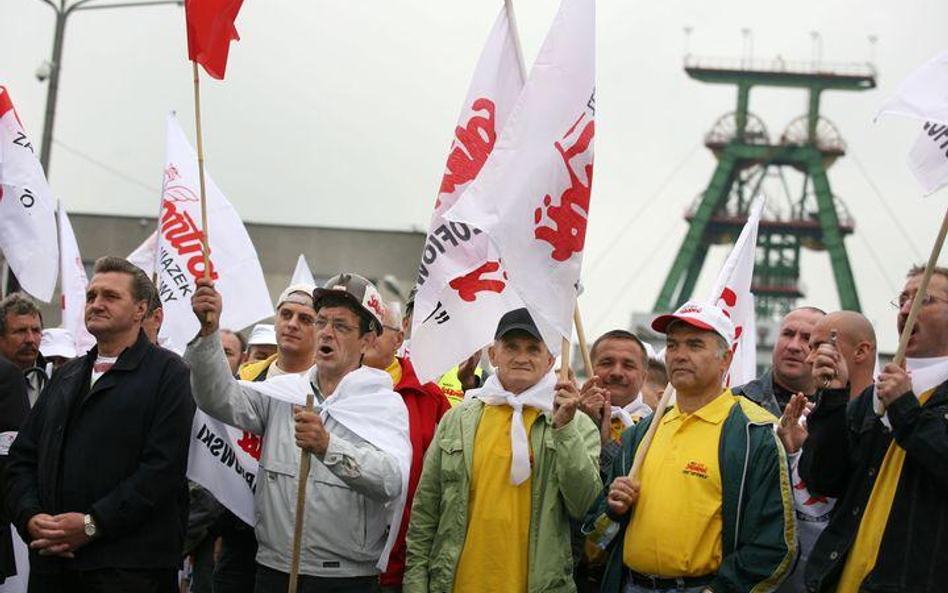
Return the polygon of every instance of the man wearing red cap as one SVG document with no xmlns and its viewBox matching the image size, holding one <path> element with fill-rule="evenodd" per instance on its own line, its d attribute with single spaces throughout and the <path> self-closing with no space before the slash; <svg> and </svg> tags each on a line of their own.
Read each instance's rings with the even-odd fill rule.
<svg viewBox="0 0 948 593">
<path fill-rule="evenodd" d="M 666 364 L 678 402 L 663 415 L 636 480 L 628 477 L 637 449 L 655 415 L 645 419 L 623 434 L 623 448 L 614 461 L 606 486 L 584 528 L 609 555 L 602 591 L 629 593 L 660 591 L 773 591 L 785 577 L 796 555 L 795 529 L 786 455 L 773 429 L 777 419 L 757 405 L 721 386 L 731 361 L 735 327 L 721 309 L 711 304 L 687 303 L 672 314 L 655 318 L 651 328 L 666 335 Z"/>
</svg>

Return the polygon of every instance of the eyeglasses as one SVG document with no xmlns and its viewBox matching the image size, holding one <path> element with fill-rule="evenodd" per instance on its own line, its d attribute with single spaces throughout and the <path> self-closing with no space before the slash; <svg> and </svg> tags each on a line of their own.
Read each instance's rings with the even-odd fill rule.
<svg viewBox="0 0 948 593">
<path fill-rule="evenodd" d="M 339 335 L 347 335 L 353 333 L 357 328 L 349 325 L 339 320 L 332 320 L 325 318 L 317 317 L 314 323 L 316 330 L 320 331 L 331 325 L 333 332 Z"/>
<path fill-rule="evenodd" d="M 900 310 L 908 303 L 914 301 L 918 293 L 909 294 L 907 293 L 902 293 L 891 301 L 890 304 L 895 308 Z M 927 306 L 934 302 L 939 302 L 948 303 L 948 299 L 938 297 L 928 294 L 926 294 L 922 301 L 922 306 Z"/>
<path fill-rule="evenodd" d="M 391 332 L 399 332 L 403 329 L 399 327 L 395 327 L 394 325 L 384 325 L 383 324 L 382 329 L 386 329 Z"/>
</svg>

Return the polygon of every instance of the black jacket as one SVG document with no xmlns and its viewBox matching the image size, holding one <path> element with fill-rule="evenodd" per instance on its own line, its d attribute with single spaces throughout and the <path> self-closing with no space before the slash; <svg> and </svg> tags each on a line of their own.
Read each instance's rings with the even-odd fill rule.
<svg viewBox="0 0 948 593">
<path fill-rule="evenodd" d="M 13 438 L 26 418 L 29 411 L 28 399 L 22 373 L 18 367 L 4 358 L 0 357 L 0 492 L 3 491 L 4 480 L 3 475 L 8 456 L 9 439 Z M 7 578 L 16 574 L 16 567 L 13 553 L 11 533 L 9 527 L 9 518 L 0 505 L 0 584 Z"/>
<path fill-rule="evenodd" d="M 743 385 L 737 386 L 732 388 L 733 395 L 742 395 L 764 408 L 779 418 L 783 412 L 775 396 L 773 373 L 772 369 L 765 372 L 759 377 Z"/>
<path fill-rule="evenodd" d="M 899 398 L 887 410 L 893 430 L 887 430 L 872 409 L 873 387 L 869 388 L 852 401 L 848 401 L 848 388 L 824 391 L 817 406 L 808 418 L 809 436 L 803 449 L 800 465 L 801 476 L 811 492 L 838 498 L 835 513 L 810 555 L 805 571 L 806 588 L 811 592 L 834 591 L 857 532 L 879 470 L 893 437 L 907 453 L 875 566 L 861 586 L 861 591 L 926 593 L 943 592 L 948 586 L 948 487 L 948 382 L 940 385 L 924 406 L 920 406 L 915 395 L 910 393 Z"/>
<path fill-rule="evenodd" d="M 188 497 L 185 475 L 194 405 L 191 395 L 189 369 L 180 356 L 152 344 L 142 331 L 134 345 L 122 352 L 114 366 L 89 387 L 97 349 L 64 365 L 49 383 L 12 446 L 5 483 L 5 502 L 21 535 L 28 540 L 27 522 L 34 514 L 76 512 L 92 514 L 102 534 L 76 552 L 74 560 L 43 557 L 31 552 L 31 570 L 50 573 L 65 567 L 76 570 L 103 568 L 155 569 L 179 567 L 185 529 Z"/>
</svg>

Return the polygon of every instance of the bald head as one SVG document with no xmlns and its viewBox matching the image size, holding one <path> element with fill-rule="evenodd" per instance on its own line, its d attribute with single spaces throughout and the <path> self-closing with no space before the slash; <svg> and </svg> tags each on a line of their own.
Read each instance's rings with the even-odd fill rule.
<svg viewBox="0 0 948 593">
<path fill-rule="evenodd" d="M 873 373 L 876 361 L 876 338 L 874 328 L 865 316 L 860 313 L 851 311 L 837 311 L 826 315 L 818 320 L 812 329 L 809 344 L 812 353 L 822 344 L 832 342 L 832 333 L 836 332 L 836 347 L 848 367 L 853 396 L 857 394 L 873 382 Z"/>
</svg>

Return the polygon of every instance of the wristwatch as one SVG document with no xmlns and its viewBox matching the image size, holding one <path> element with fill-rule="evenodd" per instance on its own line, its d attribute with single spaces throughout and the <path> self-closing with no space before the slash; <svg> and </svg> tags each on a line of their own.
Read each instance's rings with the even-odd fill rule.
<svg viewBox="0 0 948 593">
<path fill-rule="evenodd" d="M 84 526 L 83 528 L 85 535 L 91 539 L 97 537 L 97 526 L 94 520 L 90 514 L 86 514 L 84 517 Z"/>
</svg>

